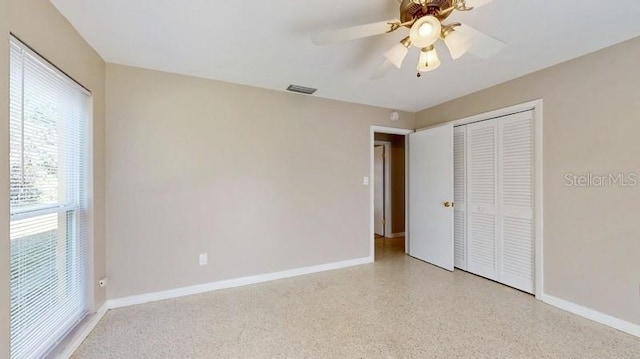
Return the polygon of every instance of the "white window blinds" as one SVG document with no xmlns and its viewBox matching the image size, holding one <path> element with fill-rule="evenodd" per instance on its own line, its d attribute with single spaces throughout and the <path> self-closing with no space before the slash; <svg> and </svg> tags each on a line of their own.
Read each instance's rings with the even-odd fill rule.
<svg viewBox="0 0 640 359">
<path fill-rule="evenodd" d="M 47 354 L 87 313 L 87 280 L 88 250 L 86 174 L 87 128 L 89 113 L 89 94 L 85 90 L 12 37 L 10 44 L 10 198 L 11 220 L 10 228 L 11 314 L 11 358 L 38 358 Z"/>
</svg>

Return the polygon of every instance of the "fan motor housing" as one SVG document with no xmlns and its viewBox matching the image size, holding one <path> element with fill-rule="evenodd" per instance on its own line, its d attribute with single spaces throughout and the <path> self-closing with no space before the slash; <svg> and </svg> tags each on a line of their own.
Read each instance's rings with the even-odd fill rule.
<svg viewBox="0 0 640 359">
<path fill-rule="evenodd" d="M 444 20 L 451 12 L 441 13 L 441 10 L 447 9 L 452 6 L 451 0 L 428 0 L 424 6 L 416 3 L 412 0 L 403 0 L 400 6 L 400 19 L 403 23 L 411 21 L 428 15 L 432 15 L 436 17 L 440 20 Z"/>
</svg>

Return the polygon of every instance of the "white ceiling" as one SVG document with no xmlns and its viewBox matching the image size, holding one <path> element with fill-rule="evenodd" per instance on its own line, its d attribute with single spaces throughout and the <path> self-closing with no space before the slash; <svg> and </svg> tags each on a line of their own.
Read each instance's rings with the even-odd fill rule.
<svg viewBox="0 0 640 359">
<path fill-rule="evenodd" d="M 191 75 L 283 91 L 290 83 L 319 88 L 316 96 L 401 110 L 416 111 L 462 96 L 635 37 L 640 36 L 640 4 L 635 0 L 619 0 L 612 2 L 597 0 L 566 1 L 550 0 L 499 0 L 469 13 L 457 13 L 449 20 L 459 20 L 508 43 L 509 47 L 491 60 L 481 60 L 470 55 L 453 62 L 443 47 L 439 52 L 444 63 L 438 70 L 417 78 L 415 69 L 418 53 L 414 48 L 401 70 L 394 70 L 383 79 L 372 80 L 370 76 L 382 60 L 382 54 L 406 35 L 405 31 L 350 42 L 319 47 L 312 44 L 308 36 L 315 32 L 390 19 L 398 17 L 398 0 L 247 0 L 243 1 L 201 0 L 178 1 L 172 0 L 104 0 L 100 1 L 50 0 L 107 62 Z"/>
</svg>

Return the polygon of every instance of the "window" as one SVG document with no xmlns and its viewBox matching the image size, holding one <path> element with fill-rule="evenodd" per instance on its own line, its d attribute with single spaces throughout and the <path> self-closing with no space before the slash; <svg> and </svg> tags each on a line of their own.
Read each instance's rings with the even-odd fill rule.
<svg viewBox="0 0 640 359">
<path fill-rule="evenodd" d="M 10 261 L 11 313 L 11 358 L 37 358 L 47 354 L 87 313 L 88 244 L 86 175 L 87 131 L 89 112 L 89 93 L 13 37 L 10 43 L 10 207 L 11 213 L 10 236 L 11 257 Z"/>
</svg>

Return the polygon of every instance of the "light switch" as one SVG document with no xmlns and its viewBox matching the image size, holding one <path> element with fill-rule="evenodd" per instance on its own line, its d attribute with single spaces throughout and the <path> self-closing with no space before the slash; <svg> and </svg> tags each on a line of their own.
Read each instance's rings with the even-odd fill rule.
<svg viewBox="0 0 640 359">
<path fill-rule="evenodd" d="M 368 186 L 369 184 L 369 177 L 365 176 L 363 179 L 363 185 Z"/>
</svg>

